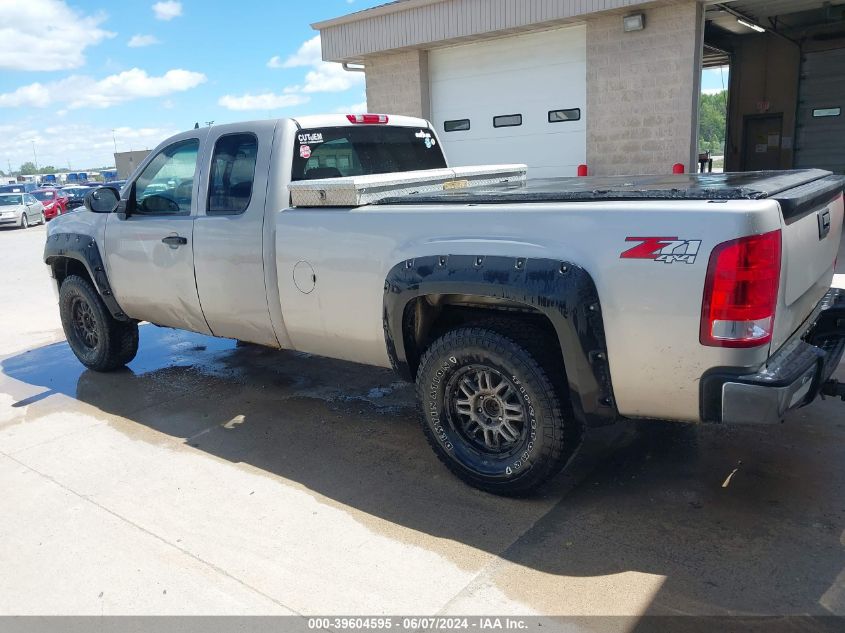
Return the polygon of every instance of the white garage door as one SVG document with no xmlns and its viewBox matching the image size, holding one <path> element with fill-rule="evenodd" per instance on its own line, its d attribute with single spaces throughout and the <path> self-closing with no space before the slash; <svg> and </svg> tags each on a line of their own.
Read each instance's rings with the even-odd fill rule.
<svg viewBox="0 0 845 633">
<path fill-rule="evenodd" d="M 462 165 L 493 163 L 526 163 L 529 167 L 529 177 L 536 178 L 576 175 L 577 165 L 586 162 L 586 28 L 582 24 L 558 29 L 432 50 L 429 55 L 430 90 L 432 118 L 451 164 Z"/>
</svg>

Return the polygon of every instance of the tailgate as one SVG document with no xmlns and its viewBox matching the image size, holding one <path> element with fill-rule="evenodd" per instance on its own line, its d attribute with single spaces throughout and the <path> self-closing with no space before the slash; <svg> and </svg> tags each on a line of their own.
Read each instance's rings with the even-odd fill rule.
<svg viewBox="0 0 845 633">
<path fill-rule="evenodd" d="M 828 176 L 772 196 L 779 203 L 783 217 L 781 293 L 775 319 L 772 348 L 777 349 L 800 327 L 829 288 L 832 280 L 834 264 L 838 251 L 842 233 L 843 215 L 842 176 Z"/>
</svg>

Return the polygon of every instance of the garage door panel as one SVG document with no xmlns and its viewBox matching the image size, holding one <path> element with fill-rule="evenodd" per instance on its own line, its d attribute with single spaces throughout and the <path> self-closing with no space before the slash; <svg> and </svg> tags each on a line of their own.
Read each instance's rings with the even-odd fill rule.
<svg viewBox="0 0 845 633">
<path fill-rule="evenodd" d="M 542 32 L 514 36 L 431 51 L 429 57 L 432 118 L 450 162 L 457 165 L 497 162 L 523 162 L 529 165 L 529 177 L 574 175 L 579 164 L 584 162 L 586 153 L 586 43 L 585 26 L 579 25 Z M 549 123 L 549 110 L 576 108 L 581 110 L 581 120 Z M 494 128 L 493 117 L 520 113 L 522 125 Z M 470 119 L 470 131 L 444 132 L 444 121 Z"/>
<path fill-rule="evenodd" d="M 547 63 L 586 62 L 586 30 L 584 26 L 576 26 L 467 44 L 432 51 L 429 61 L 429 68 L 435 72 L 440 79 L 450 79 L 474 76 L 479 73 L 496 74 L 536 68 L 538 64 Z"/>
<path fill-rule="evenodd" d="M 802 60 L 801 77 L 795 148 L 795 167 L 802 168 L 814 167 L 826 169 L 845 174 L 845 88 L 845 48 L 806 53 Z M 837 116 L 818 116 L 820 109 L 841 108 Z"/>
</svg>

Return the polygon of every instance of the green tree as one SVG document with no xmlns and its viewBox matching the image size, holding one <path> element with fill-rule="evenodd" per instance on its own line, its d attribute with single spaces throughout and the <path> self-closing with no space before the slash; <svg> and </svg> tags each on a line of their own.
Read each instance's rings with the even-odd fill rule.
<svg viewBox="0 0 845 633">
<path fill-rule="evenodd" d="M 721 154 L 724 150 L 725 141 L 727 93 L 725 90 L 714 94 L 701 94 L 700 99 L 699 124 L 699 148 L 702 152 L 709 151 L 715 154 Z"/>
<path fill-rule="evenodd" d="M 33 162 L 28 161 L 20 165 L 19 173 L 27 175 L 29 174 L 33 174 L 37 173 L 37 169 Z"/>
<path fill-rule="evenodd" d="M 55 167 L 51 165 L 47 165 L 45 166 L 40 168 L 39 171 L 40 174 L 51 174 L 57 171 Z"/>
</svg>

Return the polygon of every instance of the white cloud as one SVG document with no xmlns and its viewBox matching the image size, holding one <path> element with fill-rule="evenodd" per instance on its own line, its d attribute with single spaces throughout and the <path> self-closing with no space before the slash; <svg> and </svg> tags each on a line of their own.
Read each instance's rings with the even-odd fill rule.
<svg viewBox="0 0 845 633">
<path fill-rule="evenodd" d="M 305 79 L 305 84 L 302 88 L 302 92 L 306 93 L 325 92 L 341 92 L 364 84 L 364 73 L 344 70 L 339 63 L 322 62 L 313 69 L 307 73 Z"/>
<path fill-rule="evenodd" d="M 20 88 L 10 93 L 0 94 L 0 107 L 46 107 L 55 101 L 70 109 L 87 107 L 106 108 L 128 101 L 137 99 L 159 97 L 193 88 L 205 82 L 206 78 L 205 74 L 179 69 L 168 70 L 163 76 L 150 76 L 142 69 L 134 68 L 97 81 L 89 76 L 71 76 L 61 80 L 47 84 L 34 83 Z"/>
<path fill-rule="evenodd" d="M 254 95 L 247 93 L 241 96 L 227 95 L 221 97 L 217 104 L 230 110 L 242 111 L 247 110 L 272 110 L 304 104 L 311 99 L 306 96 L 294 94 L 283 94 L 267 93 Z"/>
<path fill-rule="evenodd" d="M 126 126 L 114 128 L 114 141 L 111 127 L 101 127 L 88 125 L 64 123 L 45 127 L 31 120 L 21 120 L 8 125 L 0 125 L 0 156 L 4 157 L 4 171 L 6 156 L 14 169 L 24 162 L 32 160 L 32 141 L 35 140 L 39 165 L 52 165 L 59 169 L 67 169 L 69 163 L 74 170 L 114 165 L 113 153 L 116 140 L 118 152 L 153 148 L 166 138 L 181 130 L 170 127 L 147 127 L 135 128 Z"/>
<path fill-rule="evenodd" d="M 18 88 L 15 92 L 0 94 L 0 107 L 45 107 L 51 104 L 51 97 L 49 88 L 38 82 Z"/>
<path fill-rule="evenodd" d="M 137 47 L 144 47 L 157 44 L 161 42 L 153 35 L 149 35 L 137 34 L 132 36 L 127 44 L 130 47 L 136 48 Z"/>
<path fill-rule="evenodd" d="M 724 89 L 718 88 L 712 88 L 708 89 L 704 89 L 702 90 L 702 94 L 712 95 L 716 94 L 719 94 L 725 91 Z"/>
<path fill-rule="evenodd" d="M 296 52 L 288 57 L 282 62 L 279 56 L 274 56 L 267 63 L 268 68 L 284 68 L 311 67 L 305 77 L 305 83 L 301 85 L 293 85 L 285 88 L 284 92 L 290 94 L 296 93 L 341 92 L 364 84 L 364 73 L 345 71 L 339 63 L 326 62 L 322 60 L 320 35 L 316 35 L 302 44 Z"/>
<path fill-rule="evenodd" d="M 164 21 L 168 21 L 173 19 L 182 15 L 182 6 L 181 2 L 173 0 L 164 0 L 151 5 L 156 19 Z"/>
<path fill-rule="evenodd" d="M 368 110 L 366 101 L 365 101 L 351 105 L 338 107 L 335 111 L 336 113 L 345 114 L 353 114 L 366 113 Z"/>
<path fill-rule="evenodd" d="M 294 68 L 292 67 L 312 66 L 322 62 L 321 44 L 320 35 L 318 34 L 305 42 L 300 46 L 296 53 L 287 57 L 283 64 L 275 67 Z"/>
<path fill-rule="evenodd" d="M 84 50 L 89 47 L 116 35 L 100 27 L 107 17 L 102 13 L 87 15 L 68 6 L 64 0 L 0 0 L 0 68 L 24 71 L 54 71 L 81 67 L 85 62 Z"/>
</svg>

